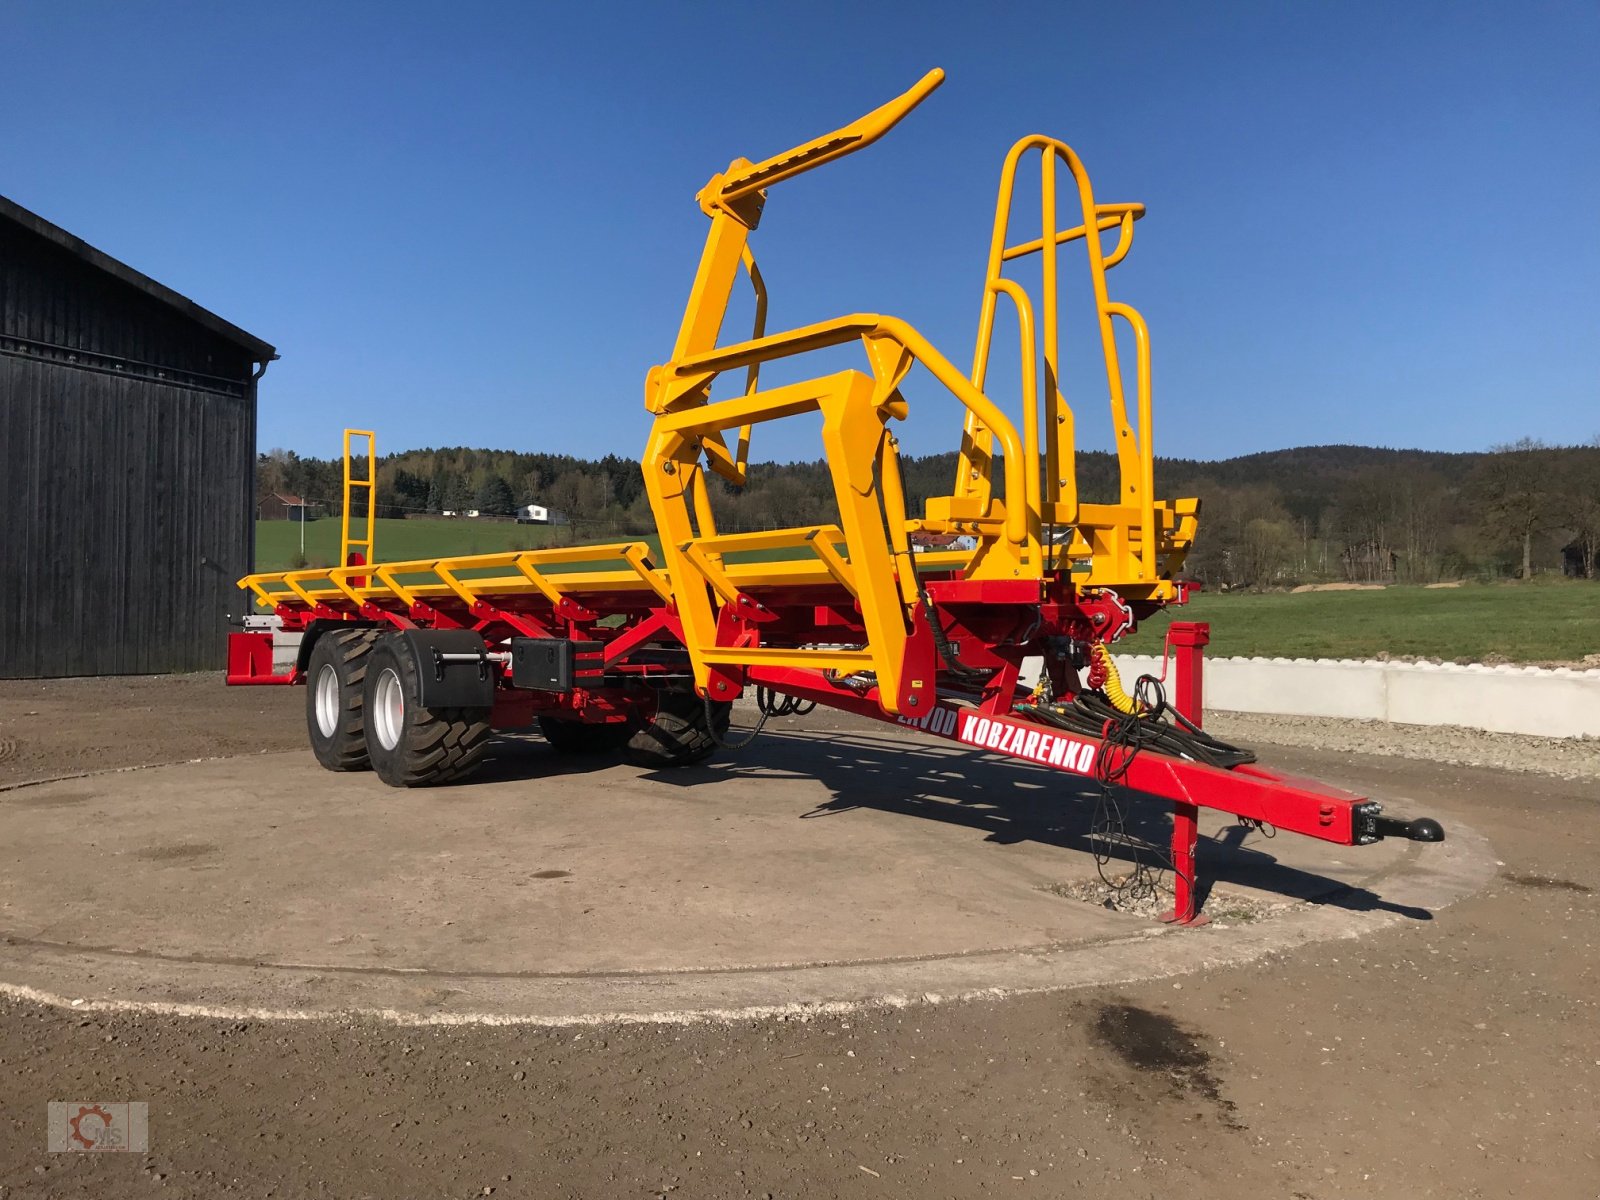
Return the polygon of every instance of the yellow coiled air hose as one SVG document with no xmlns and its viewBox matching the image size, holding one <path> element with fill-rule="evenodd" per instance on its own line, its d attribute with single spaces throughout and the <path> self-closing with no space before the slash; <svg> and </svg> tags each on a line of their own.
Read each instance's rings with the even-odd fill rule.
<svg viewBox="0 0 1600 1200">
<path fill-rule="evenodd" d="M 1096 642 L 1090 646 L 1091 657 L 1104 673 L 1105 678 L 1100 690 L 1115 709 L 1123 714 L 1142 715 L 1143 707 L 1127 694 L 1121 683 L 1119 673 L 1107 646 L 1102 642 Z"/>
</svg>

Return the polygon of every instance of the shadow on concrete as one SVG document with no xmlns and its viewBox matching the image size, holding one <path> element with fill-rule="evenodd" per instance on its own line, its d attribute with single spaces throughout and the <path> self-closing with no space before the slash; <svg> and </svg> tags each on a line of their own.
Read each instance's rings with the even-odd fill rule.
<svg viewBox="0 0 1600 1200">
<path fill-rule="evenodd" d="M 507 732 L 497 731 L 483 765 L 472 776 L 468 786 L 478 783 L 502 783 L 585 775 L 617 765 L 618 759 L 615 754 L 566 754 L 555 752 L 536 730 Z"/>
<path fill-rule="evenodd" d="M 1025 763 L 992 759 L 963 749 L 948 749 L 908 739 L 890 741 L 833 733 L 826 736 L 770 732 L 744 753 L 696 767 L 653 773 L 646 778 L 675 787 L 744 778 L 757 790 L 762 780 L 787 776 L 819 779 L 835 798 L 802 815 L 801 819 L 832 818 L 861 808 L 960 825 L 983 833 L 986 841 L 1004 845 L 1032 841 L 1132 864 L 1137 858 L 1166 865 L 1171 837 L 1171 810 L 1161 798 L 1114 787 L 1108 802 L 1097 782 Z M 1215 882 L 1236 884 L 1283 897 L 1355 911 L 1385 911 L 1416 920 L 1432 920 L 1430 910 L 1388 902 L 1370 890 L 1285 861 L 1260 844 L 1272 838 L 1249 827 L 1231 822 L 1200 838 L 1197 859 L 1202 906 Z M 1090 836 L 1107 804 L 1117 806 L 1128 842 L 1119 844 Z M 1230 820 L 1226 815 L 1204 809 L 1201 823 Z"/>
</svg>

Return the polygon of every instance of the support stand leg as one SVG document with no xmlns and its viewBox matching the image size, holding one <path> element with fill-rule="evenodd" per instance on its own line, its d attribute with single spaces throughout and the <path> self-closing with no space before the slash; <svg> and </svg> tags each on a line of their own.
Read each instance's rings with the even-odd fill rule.
<svg viewBox="0 0 1600 1200">
<path fill-rule="evenodd" d="M 1174 804 L 1172 849 L 1171 856 L 1174 879 L 1175 902 L 1173 912 L 1162 919 L 1169 922 L 1186 925 L 1200 925 L 1208 922 L 1208 918 L 1198 912 L 1196 868 L 1196 850 L 1198 835 L 1198 807 L 1185 801 Z"/>
<path fill-rule="evenodd" d="M 1203 649 L 1209 640 L 1209 624 L 1175 621 L 1169 628 L 1169 644 L 1174 656 L 1174 679 L 1170 690 L 1173 706 L 1186 718 L 1199 727 L 1203 717 Z M 1190 926 L 1207 923 L 1208 918 L 1198 912 L 1196 853 L 1198 834 L 1198 806 L 1185 802 L 1176 802 L 1174 806 L 1171 857 L 1174 879 L 1175 902 L 1173 911 L 1163 920 Z"/>
</svg>

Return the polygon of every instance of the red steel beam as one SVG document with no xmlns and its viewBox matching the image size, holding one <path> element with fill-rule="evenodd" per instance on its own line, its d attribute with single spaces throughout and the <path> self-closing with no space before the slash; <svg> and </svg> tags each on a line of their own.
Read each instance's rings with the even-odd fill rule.
<svg viewBox="0 0 1600 1200">
<path fill-rule="evenodd" d="M 1130 761 L 1120 783 L 1130 789 L 1183 804 L 1214 809 L 1336 844 L 1355 844 L 1354 810 L 1368 799 L 1306 778 L 1281 774 L 1251 764 L 1227 770 L 1142 749 Z M 877 705 L 875 688 L 857 691 L 809 670 L 763 667 L 750 669 L 751 682 L 845 711 L 920 730 L 958 744 L 1093 779 L 1104 756 L 1114 755 L 1111 765 L 1120 767 L 1127 749 L 1014 715 L 984 715 L 974 707 L 961 707 L 941 702 L 926 716 L 887 717 Z"/>
</svg>

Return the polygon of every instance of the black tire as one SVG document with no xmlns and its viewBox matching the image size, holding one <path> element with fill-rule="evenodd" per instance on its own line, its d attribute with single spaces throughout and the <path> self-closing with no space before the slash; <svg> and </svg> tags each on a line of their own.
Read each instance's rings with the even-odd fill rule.
<svg viewBox="0 0 1600 1200">
<path fill-rule="evenodd" d="M 369 653 L 381 631 L 361 628 L 324 633 L 314 644 L 307 664 L 306 707 L 308 734 L 315 757 L 324 768 L 335 771 L 360 771 L 370 767 L 363 720 L 364 684 Z"/>
<path fill-rule="evenodd" d="M 589 755 L 616 753 L 626 746 L 639 727 L 631 723 L 595 724 L 540 715 L 538 722 L 542 735 L 555 751 L 562 754 Z"/>
<path fill-rule="evenodd" d="M 664 691 L 660 693 L 656 717 L 632 735 L 624 750 L 624 757 L 634 765 L 655 769 L 688 766 L 705 760 L 717 750 L 719 744 L 708 727 L 705 703 L 701 697 L 689 691 Z M 718 737 L 725 737 L 729 726 L 731 704 L 714 703 L 712 707 Z"/>
<path fill-rule="evenodd" d="M 407 643 L 393 636 L 380 639 L 369 656 L 365 681 L 366 741 L 372 768 L 385 783 L 395 787 L 422 787 L 459 781 L 472 773 L 482 763 L 490 740 L 490 707 L 425 708 L 421 705 L 418 667 Z"/>
</svg>

